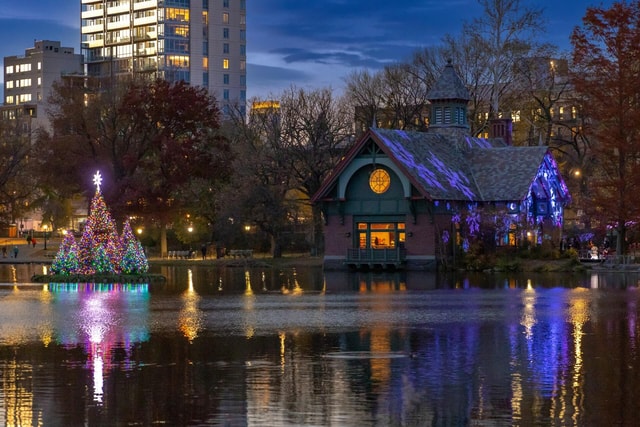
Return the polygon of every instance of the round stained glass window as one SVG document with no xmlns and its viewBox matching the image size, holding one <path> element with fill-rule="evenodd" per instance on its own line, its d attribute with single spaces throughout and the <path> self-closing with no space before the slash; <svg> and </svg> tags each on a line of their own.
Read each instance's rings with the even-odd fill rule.
<svg viewBox="0 0 640 427">
<path fill-rule="evenodd" d="M 382 169 L 376 169 L 370 174 L 369 184 L 372 191 L 378 194 L 382 194 L 388 190 L 390 185 L 390 175 L 386 170 Z"/>
</svg>

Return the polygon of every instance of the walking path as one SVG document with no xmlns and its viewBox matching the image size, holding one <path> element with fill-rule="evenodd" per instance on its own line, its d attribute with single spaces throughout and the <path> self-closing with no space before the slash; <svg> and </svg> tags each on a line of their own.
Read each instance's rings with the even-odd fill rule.
<svg viewBox="0 0 640 427">
<path fill-rule="evenodd" d="M 7 247 L 6 258 L 2 252 L 0 252 L 0 263 L 16 264 L 17 263 L 51 263 L 57 253 L 61 239 L 57 238 L 47 239 L 47 250 L 44 249 L 44 240 L 39 239 L 35 247 L 27 243 L 26 239 L 22 238 L 0 238 L 0 248 Z M 14 258 L 14 247 L 18 247 L 18 255 Z"/>
</svg>

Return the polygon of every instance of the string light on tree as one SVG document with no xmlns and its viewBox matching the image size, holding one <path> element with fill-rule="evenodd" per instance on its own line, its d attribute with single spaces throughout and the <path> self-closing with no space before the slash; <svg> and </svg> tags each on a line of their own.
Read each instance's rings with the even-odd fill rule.
<svg viewBox="0 0 640 427">
<path fill-rule="evenodd" d="M 52 270 L 53 274 L 83 274 L 112 273 L 139 274 L 148 272 L 148 265 L 142 247 L 135 237 L 128 222 L 124 224 L 122 236 L 118 235 L 117 230 L 100 190 L 102 179 L 99 171 L 93 176 L 93 182 L 96 186 L 96 192 L 92 200 L 89 214 L 81 240 L 76 247 L 72 237 L 62 245 L 54 261 Z"/>
</svg>

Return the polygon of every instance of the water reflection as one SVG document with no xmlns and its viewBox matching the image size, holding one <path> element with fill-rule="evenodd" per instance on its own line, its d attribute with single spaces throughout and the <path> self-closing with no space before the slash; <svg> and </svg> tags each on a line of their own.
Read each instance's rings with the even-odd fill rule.
<svg viewBox="0 0 640 427">
<path fill-rule="evenodd" d="M 189 268 L 188 273 L 187 287 L 182 296 L 183 305 L 179 315 L 179 324 L 180 329 L 186 338 L 191 342 L 198 336 L 198 333 L 201 328 L 203 314 L 198 306 L 201 298 L 200 297 L 195 290 L 193 282 L 193 272 Z"/>
<path fill-rule="evenodd" d="M 637 328 L 638 300 L 637 276 L 616 281 L 613 275 L 531 275 L 439 276 L 430 274 L 331 272 L 320 276 L 300 268 L 277 271 L 261 268 L 218 269 L 183 267 L 165 269 L 171 279 L 164 285 L 7 283 L 0 287 L 0 416 L 5 425 L 357 425 L 633 425 L 640 403 L 640 365 Z"/>
</svg>

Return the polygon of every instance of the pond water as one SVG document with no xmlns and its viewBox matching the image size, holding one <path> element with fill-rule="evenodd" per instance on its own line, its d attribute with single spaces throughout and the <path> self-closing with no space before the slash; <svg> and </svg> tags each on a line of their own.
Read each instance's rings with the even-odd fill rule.
<svg viewBox="0 0 640 427">
<path fill-rule="evenodd" d="M 0 422 L 7 426 L 105 426 L 156 425 L 187 426 L 550 426 L 636 425 L 640 402 L 640 292 L 637 274 L 581 274 L 440 276 L 426 273 L 344 273 L 294 269 L 279 271 L 241 268 L 153 267 L 169 279 L 163 284 L 32 284 L 28 278 L 44 269 L 38 265 L 0 265 Z"/>
</svg>

